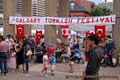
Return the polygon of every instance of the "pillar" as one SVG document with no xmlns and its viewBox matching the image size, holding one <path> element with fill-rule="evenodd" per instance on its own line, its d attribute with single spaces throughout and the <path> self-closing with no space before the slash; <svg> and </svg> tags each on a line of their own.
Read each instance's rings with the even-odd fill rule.
<svg viewBox="0 0 120 80">
<path fill-rule="evenodd" d="M 116 22 L 114 26 L 113 24 L 113 39 L 116 47 L 118 47 L 119 46 L 120 48 L 120 34 L 119 35 L 120 29 L 120 8 L 118 8 L 120 4 L 120 0 L 114 0 L 114 3 L 113 14 L 116 14 Z M 117 63 L 116 64 L 120 63 L 119 62 L 119 57 L 120 51 L 119 53 L 117 53 L 117 58 L 116 56 Z M 119 52 L 120 50 L 119 48 Z"/>
<path fill-rule="evenodd" d="M 59 4 L 58 13 L 59 17 L 69 17 L 69 0 L 59 0 Z M 60 25 L 58 28 L 58 38 L 62 40 L 63 43 L 67 43 L 67 39 L 62 38 L 62 33 Z"/>
<path fill-rule="evenodd" d="M 23 12 L 22 16 L 29 17 L 31 17 L 32 13 L 32 0 L 23 0 Z M 31 25 L 24 25 L 24 35 L 31 35 L 31 31 L 32 27 Z"/>
<path fill-rule="evenodd" d="M 55 49 L 56 45 L 56 26 L 49 25 L 51 26 L 45 26 L 45 43 L 47 48 L 48 46 L 48 44 L 52 44 Z M 52 1 L 50 0 L 46 0 L 45 3 L 45 15 L 51 17 L 56 17 L 57 15 L 57 0 L 52 0 Z"/>
<path fill-rule="evenodd" d="M 15 25 L 10 25 L 9 22 L 9 16 L 15 16 L 15 0 L 3 0 L 3 15 L 4 13 L 3 18 L 4 29 L 3 32 L 4 30 L 3 35 L 6 37 L 8 34 L 13 35 L 15 34 Z"/>
</svg>

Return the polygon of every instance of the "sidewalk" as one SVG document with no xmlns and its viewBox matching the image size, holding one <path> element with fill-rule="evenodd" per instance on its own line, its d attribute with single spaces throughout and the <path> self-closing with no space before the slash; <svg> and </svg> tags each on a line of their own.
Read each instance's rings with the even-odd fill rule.
<svg viewBox="0 0 120 80">
<path fill-rule="evenodd" d="M 16 72 L 9 72 L 7 76 L 0 76 L 0 80 L 75 80 L 77 79 L 73 78 L 66 79 L 66 75 L 74 75 L 81 76 L 82 74 L 83 66 L 85 65 L 81 64 L 77 64 L 74 66 L 75 70 L 74 73 L 67 73 L 69 72 L 69 68 L 67 64 L 57 64 L 56 67 L 56 72 L 55 76 L 50 75 L 50 68 L 48 71 L 48 78 L 46 77 L 42 77 L 40 76 L 40 72 L 43 68 L 43 65 L 41 64 L 33 64 L 32 62 L 30 69 L 30 77 L 26 77 L 25 75 L 26 74 L 21 71 L 20 72 L 14 71 Z M 115 76 L 119 76 L 119 79 L 115 78 L 102 78 L 99 80 L 120 80 L 120 67 L 110 68 L 112 67 L 107 67 L 105 68 L 101 67 L 100 71 L 100 75 L 104 75 L 108 76 L 109 75 Z M 79 80 L 81 80 L 80 78 Z"/>
</svg>

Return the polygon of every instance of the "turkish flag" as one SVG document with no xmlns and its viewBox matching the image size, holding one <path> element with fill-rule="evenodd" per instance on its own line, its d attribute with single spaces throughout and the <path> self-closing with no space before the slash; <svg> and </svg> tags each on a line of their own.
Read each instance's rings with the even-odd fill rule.
<svg viewBox="0 0 120 80">
<path fill-rule="evenodd" d="M 42 37 L 42 31 L 36 31 L 36 48 L 37 46 L 40 41 Z"/>
<path fill-rule="evenodd" d="M 95 35 L 96 33 L 99 37 L 100 42 L 101 41 L 104 40 L 105 42 L 105 25 L 100 25 L 102 26 L 96 25 L 95 28 Z"/>
<path fill-rule="evenodd" d="M 67 28 L 69 28 L 68 25 L 61 25 L 62 33 L 62 37 L 66 39 L 68 39 L 69 35 L 70 37 L 71 31 Z"/>
<path fill-rule="evenodd" d="M 93 34 L 93 32 L 86 32 L 86 37 L 88 37 L 88 36 Z"/>
<path fill-rule="evenodd" d="M 18 38 L 21 39 L 23 38 L 24 34 L 24 25 L 16 25 L 16 29 Z"/>
</svg>

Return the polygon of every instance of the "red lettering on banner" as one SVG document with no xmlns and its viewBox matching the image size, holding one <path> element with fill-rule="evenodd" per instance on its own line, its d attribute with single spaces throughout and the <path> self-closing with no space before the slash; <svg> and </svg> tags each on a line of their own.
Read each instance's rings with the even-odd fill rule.
<svg viewBox="0 0 120 80">
<path fill-rule="evenodd" d="M 98 23 L 98 18 L 96 18 L 96 22 Z"/>
<path fill-rule="evenodd" d="M 63 19 L 61 19 L 61 23 L 63 23 Z"/>
<path fill-rule="evenodd" d="M 29 23 L 29 18 L 27 18 L 27 23 Z"/>
<path fill-rule="evenodd" d="M 40 23 L 40 19 L 38 19 L 38 23 Z"/>
<path fill-rule="evenodd" d="M 82 18 L 82 19 L 81 23 L 85 23 L 85 18 Z"/>
<path fill-rule="evenodd" d="M 36 23 L 37 19 L 35 17 L 34 19 L 34 23 Z"/>
<path fill-rule="evenodd" d="M 89 23 L 90 21 L 89 17 L 88 19 L 87 17 L 86 23 Z"/>
<path fill-rule="evenodd" d="M 58 18 L 57 20 L 56 18 L 56 23 L 60 23 Z"/>
<path fill-rule="evenodd" d="M 69 23 L 72 23 L 72 19 L 69 19 Z"/>
<path fill-rule="evenodd" d="M 55 23 L 55 19 L 52 19 L 52 22 Z"/>
<path fill-rule="evenodd" d="M 49 22 L 48 21 L 48 18 L 45 18 L 45 23 Z"/>
<path fill-rule="evenodd" d="M 22 23 L 22 19 L 20 18 L 19 22 Z"/>
<path fill-rule="evenodd" d="M 109 22 L 109 18 L 106 18 L 105 22 Z"/>
<path fill-rule="evenodd" d="M 23 19 L 23 23 L 25 23 L 24 17 Z"/>
<path fill-rule="evenodd" d="M 101 20 L 102 24 L 105 18 L 100 18 L 100 22 Z"/>
<path fill-rule="evenodd" d="M 69 19 L 66 18 L 64 23 L 67 23 L 67 20 Z"/>
<path fill-rule="evenodd" d="M 33 23 L 33 19 L 30 19 L 30 23 Z"/>
<path fill-rule="evenodd" d="M 81 19 L 82 18 L 78 18 L 77 21 L 78 24 L 79 22 Z"/>
<path fill-rule="evenodd" d="M 114 22 L 113 18 L 111 16 L 110 21 L 110 22 Z"/>
<path fill-rule="evenodd" d="M 19 22 L 19 18 L 16 18 L 16 22 Z"/>
<path fill-rule="evenodd" d="M 90 18 L 92 19 L 92 23 L 94 23 L 94 19 L 96 18 Z"/>
<path fill-rule="evenodd" d="M 49 17 L 48 22 L 48 23 L 52 23 L 52 21 Z"/>
</svg>

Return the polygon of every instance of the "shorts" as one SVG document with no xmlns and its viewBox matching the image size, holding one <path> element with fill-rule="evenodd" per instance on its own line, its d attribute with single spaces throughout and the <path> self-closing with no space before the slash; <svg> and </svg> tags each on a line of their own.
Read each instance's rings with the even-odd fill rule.
<svg viewBox="0 0 120 80">
<path fill-rule="evenodd" d="M 44 63 L 44 68 L 48 68 L 48 63 Z"/>
<path fill-rule="evenodd" d="M 51 65 L 51 70 L 55 70 L 55 65 Z"/>
<path fill-rule="evenodd" d="M 69 64 L 74 64 L 74 61 L 70 61 Z"/>
</svg>

